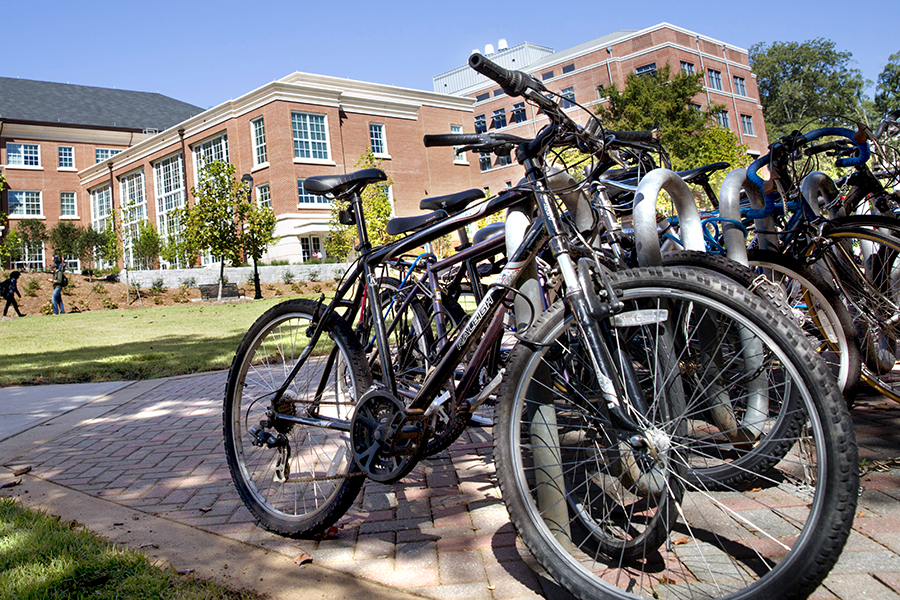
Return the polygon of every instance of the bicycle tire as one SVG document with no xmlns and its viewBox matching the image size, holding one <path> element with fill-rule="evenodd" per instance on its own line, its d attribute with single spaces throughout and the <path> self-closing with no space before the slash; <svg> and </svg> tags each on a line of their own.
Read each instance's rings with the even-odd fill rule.
<svg viewBox="0 0 900 600">
<path fill-rule="evenodd" d="M 900 401 L 900 373 L 896 369 L 900 336 L 900 242 L 900 223 L 893 218 L 874 215 L 854 215 L 833 220 L 822 232 L 822 237 L 830 243 L 830 249 L 821 256 L 816 264 L 827 268 L 846 302 L 851 315 L 857 325 L 863 380 L 879 392 Z"/>
<path fill-rule="evenodd" d="M 241 341 L 229 370 L 224 401 L 223 422 L 226 456 L 232 478 L 242 501 L 260 525 L 270 531 L 289 537 L 315 536 L 328 529 L 347 511 L 365 482 L 353 458 L 347 435 L 340 431 L 282 421 L 268 426 L 266 411 L 273 407 L 268 399 L 285 381 L 297 359 L 309 343 L 308 331 L 320 305 L 312 300 L 294 299 L 275 305 L 258 318 Z M 347 324 L 339 316 L 332 314 L 313 353 L 292 381 L 276 410 L 283 414 L 342 419 L 349 423 L 356 400 L 373 382 L 359 342 Z M 274 447 L 256 444 L 266 432 L 281 444 Z M 250 430 L 261 426 L 263 434 Z"/>
<path fill-rule="evenodd" d="M 784 254 L 756 248 L 748 250 L 748 261 L 753 268 L 784 291 L 784 300 L 801 320 L 800 326 L 814 342 L 815 347 L 833 373 L 846 401 L 851 405 L 857 394 L 861 371 L 861 355 L 856 328 L 850 313 L 837 291 L 814 269 Z"/>
<path fill-rule="evenodd" d="M 769 303 L 720 278 L 686 269 L 649 268 L 613 273 L 609 280 L 627 307 L 669 305 L 670 315 L 714 311 L 755 335 L 772 356 L 771 367 L 783 388 L 789 384 L 806 419 L 786 458 L 770 465 L 770 471 L 741 485 L 705 486 L 703 477 L 679 479 L 683 487 L 675 521 L 658 547 L 647 546 L 643 557 L 609 554 L 586 533 L 568 502 L 564 516 L 570 534 L 560 536 L 560 517 L 549 525 L 543 515 L 537 495 L 537 471 L 551 472 L 553 468 L 585 471 L 583 479 L 599 489 L 610 449 L 597 447 L 585 462 L 566 462 L 562 453 L 574 453 L 570 444 L 559 444 L 560 464 L 535 464 L 535 445 L 528 440 L 538 410 L 529 402 L 538 368 L 556 369 L 553 388 L 540 390 L 545 406 L 549 395 L 557 418 L 556 432 L 565 441 L 581 418 L 585 433 L 603 429 L 604 421 L 586 408 L 596 394 L 594 382 L 585 380 L 577 393 L 567 391 L 579 382 L 568 366 L 585 360 L 572 350 L 580 335 L 562 301 L 557 303 L 536 322 L 526 343 L 518 344 L 508 365 L 494 427 L 494 447 L 498 481 L 512 521 L 532 554 L 562 586 L 579 598 L 720 597 L 751 599 L 805 597 L 820 584 L 837 559 L 851 529 L 858 493 L 857 450 L 848 411 L 824 366 L 797 326 L 776 325 L 779 314 Z M 665 462 L 671 473 L 694 469 L 705 448 L 696 444 L 695 401 L 689 394 L 680 419 L 690 424 L 685 430 L 663 422 L 655 425 L 669 436 L 670 449 Z M 621 516 L 633 515 L 638 532 L 645 512 L 638 507 L 632 512 L 622 509 Z M 563 489 L 562 498 L 574 493 L 586 495 L 588 491 Z M 682 355 L 678 361 L 682 369 L 692 368 Z M 559 352 L 566 364 L 554 359 L 552 352 Z M 653 357 L 653 345 L 647 345 L 647 357 Z M 648 331 L 647 342 L 660 338 Z"/>
</svg>

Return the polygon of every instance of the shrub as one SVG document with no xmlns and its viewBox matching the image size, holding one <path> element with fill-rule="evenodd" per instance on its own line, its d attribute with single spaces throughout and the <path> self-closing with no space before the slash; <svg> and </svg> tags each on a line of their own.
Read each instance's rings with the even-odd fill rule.
<svg viewBox="0 0 900 600">
<path fill-rule="evenodd" d="M 319 269 L 312 269 L 308 271 L 309 280 L 312 281 L 319 281 L 320 273 Z"/>
<path fill-rule="evenodd" d="M 24 295 L 31 297 L 35 297 L 37 293 L 41 288 L 41 285 L 37 278 L 32 278 L 27 281 L 24 286 Z"/>
<path fill-rule="evenodd" d="M 158 295 L 157 295 L 155 296 L 154 297 L 154 302 L 156 305 L 160 305 L 164 304 L 164 300 L 162 296 Z"/>
<path fill-rule="evenodd" d="M 303 293 L 303 289 L 301 284 L 299 283 L 293 283 L 292 285 L 291 283 L 291 288 L 294 292 L 298 294 L 302 294 Z"/>
<path fill-rule="evenodd" d="M 102 302 L 103 307 L 110 310 L 114 310 L 119 308 L 118 305 L 112 299 L 108 298 L 104 298 Z"/>
<path fill-rule="evenodd" d="M 276 289 L 274 292 L 275 297 L 276 296 L 280 296 L 284 294 L 283 293 L 281 289 Z"/>
<path fill-rule="evenodd" d="M 40 311 L 39 311 L 41 315 L 49 315 L 53 314 L 51 301 L 47 301 L 40 309 Z"/>
<path fill-rule="evenodd" d="M 197 287 L 196 278 L 194 277 L 188 277 L 181 280 L 180 285 L 184 288 L 192 288 Z"/>
<path fill-rule="evenodd" d="M 101 282 L 97 282 L 92 288 L 92 292 L 96 294 L 103 295 L 107 294 L 107 290 L 105 285 Z"/>
<path fill-rule="evenodd" d="M 311 289 L 313 293 L 318 294 L 322 292 L 322 287 L 320 284 L 316 283 L 317 284 L 312 285 Z"/>
<path fill-rule="evenodd" d="M 284 271 L 282 275 L 282 281 L 286 284 L 290 284 L 294 282 L 295 276 L 293 272 L 289 269 Z"/>
<path fill-rule="evenodd" d="M 162 277 L 158 277 L 153 279 L 151 285 L 151 289 L 150 287 L 152 293 L 157 294 L 162 293 L 163 289 L 164 282 Z"/>
</svg>

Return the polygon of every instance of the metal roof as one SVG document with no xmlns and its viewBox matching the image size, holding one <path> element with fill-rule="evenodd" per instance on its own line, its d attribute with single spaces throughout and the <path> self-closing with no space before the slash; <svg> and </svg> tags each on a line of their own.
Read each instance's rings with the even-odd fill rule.
<svg viewBox="0 0 900 600">
<path fill-rule="evenodd" d="M 157 93 L 141 92 L 21 79 L 0 77 L 0 120 L 45 123 L 105 128 L 138 130 L 153 129 L 164 130 L 202 112 L 200 108 Z"/>
</svg>

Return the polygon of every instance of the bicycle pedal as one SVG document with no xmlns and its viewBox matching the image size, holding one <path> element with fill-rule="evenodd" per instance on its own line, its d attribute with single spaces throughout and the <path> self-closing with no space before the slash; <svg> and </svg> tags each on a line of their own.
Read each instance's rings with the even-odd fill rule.
<svg viewBox="0 0 900 600">
<path fill-rule="evenodd" d="M 395 432 L 392 438 L 391 449 L 392 454 L 403 456 L 414 456 L 418 454 L 427 440 L 428 432 L 426 417 L 421 409 L 409 409 L 396 427 Z"/>
</svg>

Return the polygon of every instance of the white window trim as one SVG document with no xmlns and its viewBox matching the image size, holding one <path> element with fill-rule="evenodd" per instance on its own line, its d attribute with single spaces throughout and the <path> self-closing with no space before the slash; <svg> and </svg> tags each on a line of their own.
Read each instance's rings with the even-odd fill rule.
<svg viewBox="0 0 900 600">
<path fill-rule="evenodd" d="M 200 147 L 209 142 L 220 139 L 224 140 L 224 162 L 230 162 L 230 149 L 227 137 L 227 131 L 221 131 L 216 134 L 206 138 L 190 146 L 192 157 L 192 168 L 195 185 L 198 185 L 200 180 Z M 185 190 L 185 198 L 187 194 L 189 190 Z"/>
<path fill-rule="evenodd" d="M 66 190 L 62 190 L 60 193 L 60 220 L 80 220 L 80 217 L 78 213 L 78 195 L 77 191 Z M 61 197 L 63 193 L 72 193 L 74 196 L 74 203 L 75 215 L 62 215 L 62 210 Z"/>
<path fill-rule="evenodd" d="M 266 182 L 255 186 L 255 200 L 258 207 L 262 207 L 260 199 L 260 190 L 264 187 L 268 189 L 269 199 L 269 203 L 268 207 L 272 209 L 272 201 L 271 186 L 269 182 Z"/>
<path fill-rule="evenodd" d="M 332 205 L 331 199 L 327 196 L 321 196 L 307 193 L 308 195 L 316 198 L 316 202 L 301 202 L 299 198 L 299 192 L 296 203 L 298 209 L 305 208 L 312 208 L 331 209 Z M 300 181 L 304 181 L 309 177 L 297 177 L 298 185 Z M 304 190 L 305 192 L 305 185 Z"/>
<path fill-rule="evenodd" d="M 20 170 L 43 171 L 43 163 L 41 153 L 41 145 L 21 142 L 6 142 L 7 159 L 7 163 L 3 168 L 14 170 Z M 16 145 L 20 146 L 25 145 L 30 145 L 37 146 L 38 165 L 19 165 L 9 164 L 9 145 Z"/>
<path fill-rule="evenodd" d="M 253 165 L 252 172 L 265 168 L 269 166 L 268 155 L 268 150 L 265 129 L 265 124 L 264 117 L 261 116 L 250 121 L 251 129 L 251 142 Z M 258 147 L 256 141 L 256 123 L 262 123 L 263 142 L 262 145 L 266 154 L 266 160 L 262 162 L 257 162 L 257 151 Z"/>
<path fill-rule="evenodd" d="M 463 165 L 467 166 L 470 164 L 467 158 L 467 153 L 457 153 L 455 149 L 459 147 L 454 147 L 454 164 L 459 165 Z M 459 125 L 451 124 L 451 134 L 463 134 L 463 126 Z M 458 130 L 454 131 L 454 127 L 458 127 Z"/>
<path fill-rule="evenodd" d="M 75 157 L 74 146 L 59 144 L 57 151 L 57 160 L 59 157 L 59 149 L 64 147 L 71 148 L 72 152 L 72 157 L 73 167 L 60 167 L 59 164 L 57 170 L 61 172 L 77 172 L 77 168 L 75 165 Z"/>
<path fill-rule="evenodd" d="M 122 149 L 109 148 L 103 147 L 95 147 L 94 151 L 95 153 L 95 163 L 93 164 L 98 164 L 107 160 L 122 152 Z M 99 161 L 97 159 L 97 151 L 101 151 L 99 150 L 107 151 L 111 154 L 107 158 Z"/>
<path fill-rule="evenodd" d="M 44 212 L 43 191 L 41 190 L 10 190 L 6 193 L 11 194 L 15 192 L 20 192 L 24 193 L 29 192 L 37 193 L 39 198 L 40 208 L 40 214 L 35 215 L 33 214 L 9 214 L 8 217 L 11 220 L 24 220 L 28 219 L 47 220 Z"/>
<path fill-rule="evenodd" d="M 371 122 L 369 123 L 370 131 L 370 148 L 371 146 L 371 128 L 373 125 L 377 126 L 381 128 L 381 139 L 384 150 L 384 152 L 380 153 L 375 153 L 373 149 L 373 156 L 382 159 L 391 160 L 391 157 L 388 151 L 386 136 L 386 125 L 383 123 Z"/>
<path fill-rule="evenodd" d="M 330 136 L 328 115 L 324 113 L 318 113 L 306 111 L 291 111 L 291 151 L 294 164 L 305 164 L 318 165 L 337 166 L 332 158 L 333 154 Z M 298 157 L 294 155 L 293 114 L 303 114 L 323 117 L 324 121 L 325 142 L 329 158 L 325 159 Z"/>
</svg>

